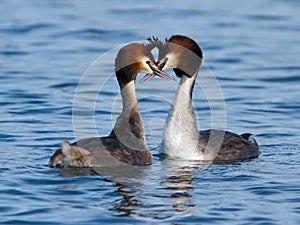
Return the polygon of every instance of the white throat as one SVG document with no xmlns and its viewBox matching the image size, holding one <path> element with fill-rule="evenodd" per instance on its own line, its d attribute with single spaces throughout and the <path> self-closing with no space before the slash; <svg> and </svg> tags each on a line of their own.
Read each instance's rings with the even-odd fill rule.
<svg viewBox="0 0 300 225">
<path fill-rule="evenodd" d="M 192 90 L 197 74 L 194 74 L 191 79 L 183 75 L 179 86 L 169 114 L 167 120 L 164 130 L 161 152 L 171 157 L 181 158 L 188 159 L 194 159 L 203 160 L 203 157 L 201 155 L 197 156 L 197 147 L 199 136 L 196 119 L 192 107 Z"/>
<path fill-rule="evenodd" d="M 125 113 L 127 113 L 128 115 L 129 112 L 136 103 L 137 105 L 137 101 L 136 97 L 134 81 L 131 81 L 123 87 L 121 91 L 121 93 L 123 104 L 123 109 L 122 114 Z"/>
<path fill-rule="evenodd" d="M 146 146 L 143 123 L 138 109 L 137 101 L 135 91 L 134 81 L 131 81 L 122 88 L 121 93 L 123 104 L 123 109 L 121 115 L 117 119 L 114 129 L 114 133 L 117 137 L 125 146 L 130 147 L 136 149 L 147 149 Z"/>
</svg>

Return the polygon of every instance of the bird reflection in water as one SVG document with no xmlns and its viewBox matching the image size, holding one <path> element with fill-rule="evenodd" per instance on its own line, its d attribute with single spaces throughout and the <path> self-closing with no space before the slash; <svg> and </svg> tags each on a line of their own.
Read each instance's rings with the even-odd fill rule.
<svg viewBox="0 0 300 225">
<path fill-rule="evenodd" d="M 197 161 L 173 160 L 166 159 L 162 161 L 159 160 L 155 161 L 155 165 L 143 167 L 133 167 L 131 166 L 119 168 L 65 168 L 61 170 L 61 176 L 67 177 L 100 175 L 108 182 L 112 184 L 112 188 L 109 192 L 110 200 L 113 204 L 101 204 L 101 206 L 114 213 L 115 216 L 128 218 L 135 217 L 139 217 L 155 219 L 171 219 L 177 216 L 189 216 L 193 215 L 193 207 L 197 204 L 193 201 L 192 194 L 195 184 L 193 181 L 198 172 L 202 169 L 206 168 L 207 165 Z"/>
<path fill-rule="evenodd" d="M 193 181 L 196 175 L 195 172 L 205 168 L 209 164 L 197 161 L 193 161 L 187 162 L 183 160 L 171 160 L 165 159 L 161 164 L 159 173 L 156 166 L 148 167 L 147 173 L 137 179 L 141 182 L 138 182 L 134 185 L 127 183 L 128 184 L 120 183 L 116 183 L 117 188 L 115 193 L 121 196 L 121 198 L 115 201 L 114 207 L 109 210 L 116 212 L 115 216 L 126 217 L 139 217 L 155 219 L 170 219 L 179 216 L 193 216 L 192 208 L 196 205 L 193 201 L 191 192 L 193 191 L 195 185 Z M 170 205 L 172 206 L 173 210 L 170 210 Z M 149 174 L 152 177 L 149 179 Z"/>
<path fill-rule="evenodd" d="M 171 193 L 170 197 L 176 214 L 183 216 L 189 216 L 193 214 L 191 208 L 196 205 L 193 202 L 191 193 L 194 189 L 194 185 L 193 181 L 195 177 L 195 172 L 205 168 L 209 163 L 197 161 L 175 160 L 165 159 L 163 162 L 166 168 L 165 181 L 164 179 L 163 184 Z"/>
</svg>

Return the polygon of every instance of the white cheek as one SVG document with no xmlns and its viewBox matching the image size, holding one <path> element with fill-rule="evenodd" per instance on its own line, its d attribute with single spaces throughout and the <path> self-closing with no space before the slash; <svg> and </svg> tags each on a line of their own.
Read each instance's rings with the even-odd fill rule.
<svg viewBox="0 0 300 225">
<path fill-rule="evenodd" d="M 142 72 L 151 73 L 153 72 L 150 67 L 148 63 L 146 63 L 150 61 L 150 59 L 148 58 L 143 58 L 141 61 L 143 65 L 144 71 L 140 71 Z"/>
<path fill-rule="evenodd" d="M 147 57 L 143 57 L 142 59 L 141 57 L 141 62 L 146 63 L 148 61 L 149 61 L 151 60 Z"/>
<path fill-rule="evenodd" d="M 167 54 L 165 57 L 168 59 L 166 64 L 163 69 L 166 70 L 177 67 L 177 57 L 173 54 Z"/>
</svg>

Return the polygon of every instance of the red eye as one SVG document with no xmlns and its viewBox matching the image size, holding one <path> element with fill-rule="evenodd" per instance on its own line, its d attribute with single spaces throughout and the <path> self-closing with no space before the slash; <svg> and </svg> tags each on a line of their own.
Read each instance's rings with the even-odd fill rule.
<svg viewBox="0 0 300 225">
<path fill-rule="evenodd" d="M 146 61 L 147 64 L 150 64 L 150 61 Z"/>
</svg>

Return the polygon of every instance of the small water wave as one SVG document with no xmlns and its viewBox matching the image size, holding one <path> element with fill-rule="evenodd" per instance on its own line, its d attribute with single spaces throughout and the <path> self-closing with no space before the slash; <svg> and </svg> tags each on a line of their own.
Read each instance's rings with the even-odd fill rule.
<svg viewBox="0 0 300 225">
<path fill-rule="evenodd" d="M 32 24 L 26 24 L 28 25 L 22 24 L 22 26 L 14 26 L 3 28 L 0 29 L 0 32 L 2 32 L 6 34 L 14 34 L 14 35 L 18 34 L 23 35 L 25 34 L 34 32 L 42 30 L 47 30 L 47 32 L 53 28 L 54 28 L 58 27 L 54 24 L 50 23 L 36 23 Z"/>
<path fill-rule="evenodd" d="M 114 2 L 56 1 L 26 2 L 12 0 L 1 2 L 2 11 L 0 29 L 1 48 L 0 133 L 1 144 L 0 173 L 0 223 L 5 224 L 139 224 L 143 223 L 190 224 L 258 223 L 263 224 L 299 224 L 299 149 L 299 87 L 299 45 L 298 4 L 296 0 L 285 1 L 256 0 L 239 4 L 229 0 L 222 10 L 216 1 L 204 1 L 199 4 L 190 0 L 173 4 L 166 1 L 153 5 L 132 0 L 125 5 Z M 241 133 L 245 131 L 254 133 L 260 146 L 261 154 L 257 159 L 229 164 L 189 165 L 185 162 L 169 162 L 158 157 L 163 126 L 177 87 L 176 83 L 161 82 L 157 77 L 142 86 L 137 83 L 138 102 L 144 123 L 148 145 L 154 158 L 154 164 L 148 167 L 129 169 L 94 168 L 88 169 L 65 168 L 54 169 L 47 166 L 51 156 L 64 140 L 75 141 L 72 118 L 74 94 L 82 94 L 82 104 L 77 107 L 83 135 L 90 135 L 87 118 L 95 117 L 94 129 L 99 129 L 99 134 L 108 134 L 121 110 L 119 91 L 115 77 L 108 79 L 112 75 L 115 55 L 109 56 L 101 67 L 93 72 L 91 80 L 83 84 L 84 88 L 81 93 L 76 91 L 83 72 L 96 57 L 115 47 L 132 41 L 143 40 L 155 34 L 162 39 L 176 33 L 192 36 L 202 47 L 208 66 L 201 69 L 195 91 L 193 102 L 201 127 L 211 128 L 210 110 L 223 100 L 212 101 L 212 107 L 208 105 L 206 97 L 201 91 L 209 82 L 208 73 L 213 73 L 220 84 L 226 105 L 226 128 Z M 92 105 L 96 109 L 92 111 L 86 107 Z"/>
<path fill-rule="evenodd" d="M 51 34 L 52 38 L 73 37 L 71 38 L 79 39 L 98 40 L 96 41 L 102 40 L 106 40 L 111 37 L 113 37 L 116 39 L 121 36 L 125 36 L 129 38 L 132 37 L 133 39 L 133 36 L 135 41 L 136 39 L 136 35 L 134 31 L 128 30 L 121 30 L 123 31 L 115 30 L 100 29 L 92 28 L 84 28 L 80 29 L 63 31 L 62 31 Z"/>
<path fill-rule="evenodd" d="M 272 82 L 279 83 L 283 83 L 296 82 L 300 81 L 300 75 L 298 76 L 290 76 L 274 77 L 266 78 L 262 78 L 258 79 L 261 81 L 268 82 L 274 83 Z"/>
<path fill-rule="evenodd" d="M 274 14 L 254 14 L 252 15 L 248 15 L 245 17 L 252 20 L 263 21 L 268 21 L 272 22 L 277 21 L 283 21 L 287 20 L 287 16 L 278 15 Z"/>
</svg>

